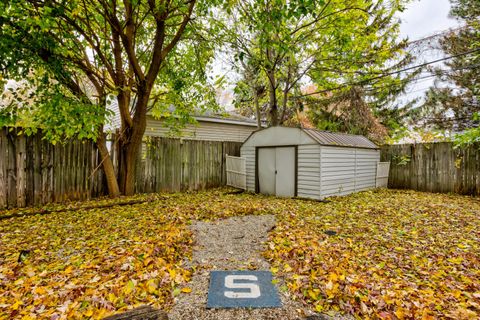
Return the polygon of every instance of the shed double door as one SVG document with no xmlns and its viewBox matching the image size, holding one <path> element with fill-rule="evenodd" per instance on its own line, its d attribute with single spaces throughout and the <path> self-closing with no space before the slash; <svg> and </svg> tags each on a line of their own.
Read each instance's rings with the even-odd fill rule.
<svg viewBox="0 0 480 320">
<path fill-rule="evenodd" d="M 291 197 L 295 196 L 295 185 L 296 183 L 295 174 L 296 152 L 295 147 L 266 147 L 262 148 L 258 148 L 258 173 L 259 193 L 274 195 L 281 197 Z"/>
</svg>

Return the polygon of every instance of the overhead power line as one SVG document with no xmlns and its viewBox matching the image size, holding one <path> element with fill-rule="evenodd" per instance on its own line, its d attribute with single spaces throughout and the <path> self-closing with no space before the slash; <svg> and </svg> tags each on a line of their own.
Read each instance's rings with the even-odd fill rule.
<svg viewBox="0 0 480 320">
<path fill-rule="evenodd" d="M 408 84 L 413 83 L 418 84 L 418 83 L 432 78 L 436 78 L 439 76 L 447 76 L 451 75 L 451 72 L 460 70 L 469 69 L 480 67 L 480 63 L 478 64 L 472 64 L 464 66 L 457 67 L 450 70 L 438 70 L 439 74 L 435 73 L 436 74 L 430 74 L 416 78 L 411 79 L 407 81 L 402 81 L 401 85 L 402 84 Z M 399 84 L 394 83 L 392 84 L 376 87 L 371 88 L 366 90 L 366 91 L 373 92 L 377 91 L 381 89 L 398 86 Z M 412 93 L 417 91 L 417 90 L 413 91 L 407 93 Z M 418 91 L 422 91 L 423 90 L 418 90 Z"/>
<path fill-rule="evenodd" d="M 347 87 L 355 85 L 360 85 L 368 83 L 374 80 L 380 79 L 407 71 L 424 67 L 433 64 L 474 53 L 480 51 L 480 48 L 476 48 L 471 50 L 457 54 L 430 61 L 395 71 L 389 72 L 367 79 L 362 80 L 357 82 L 341 84 L 341 85 L 335 87 L 314 92 L 295 96 L 292 98 L 300 98 L 317 94 L 329 92 L 338 90 Z"/>
<path fill-rule="evenodd" d="M 469 28 L 469 25 L 464 25 L 459 27 L 447 29 L 431 35 L 421 38 L 416 39 L 411 41 L 407 41 L 405 44 L 405 48 L 407 48 L 413 44 L 419 43 L 442 35 L 458 31 Z M 375 50 L 376 53 L 390 51 L 393 49 L 389 48 Z M 437 48 L 423 48 L 422 51 L 423 52 L 431 50 L 441 50 Z M 354 61 L 342 61 L 345 63 L 351 63 Z M 409 53 L 414 50 L 406 50 L 408 49 L 404 50 Z"/>
<path fill-rule="evenodd" d="M 418 43 L 431 39 L 447 34 L 452 33 L 466 29 L 470 28 L 470 25 L 466 24 L 465 25 L 455 28 L 451 28 L 432 34 L 428 36 L 410 41 L 406 42 L 409 47 L 410 45 Z"/>
</svg>

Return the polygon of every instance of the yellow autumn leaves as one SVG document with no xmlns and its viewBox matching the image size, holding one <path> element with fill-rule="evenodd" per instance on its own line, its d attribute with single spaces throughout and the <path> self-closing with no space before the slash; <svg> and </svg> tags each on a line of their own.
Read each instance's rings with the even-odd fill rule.
<svg viewBox="0 0 480 320">
<path fill-rule="evenodd" d="M 191 272 L 182 266 L 182 260 L 189 257 L 192 240 L 185 223 L 175 223 L 178 214 L 158 209 L 159 202 L 132 206 L 121 206 L 103 209 L 54 213 L 48 215 L 21 217 L 0 221 L 0 250 L 5 256 L 0 259 L 0 319 L 43 319 L 58 318 L 79 319 L 86 318 L 99 319 L 116 311 L 120 311 L 142 304 L 149 304 L 166 309 L 173 301 L 172 291 L 178 287 L 183 288 L 190 279 Z M 21 264 L 17 262 L 20 250 L 30 250 Z"/>
<path fill-rule="evenodd" d="M 421 193 L 410 191 L 380 190 L 364 192 L 322 203 L 246 194 L 227 194 L 225 189 L 204 192 L 167 195 L 154 202 L 108 208 L 56 213 L 40 216 L 18 217 L 0 221 L 0 319 L 98 319 L 145 303 L 167 311 L 172 306 L 174 296 L 191 293 L 190 282 L 193 270 L 187 268 L 185 262 L 191 255 L 193 240 L 187 225 L 193 220 L 212 220 L 241 215 L 275 214 L 278 225 L 271 232 L 264 254 L 271 263 L 274 275 L 286 279 L 286 285 L 279 289 L 289 291 L 318 312 L 339 311 L 367 319 L 479 319 L 480 308 L 480 199 L 460 196 Z M 30 250 L 21 264 L 17 262 L 21 250 Z M 102 204 L 125 200 L 101 199 Z M 337 233 L 333 236 L 326 234 L 327 229 Z"/>
<path fill-rule="evenodd" d="M 284 210 L 295 210 L 297 215 L 277 215 L 280 220 L 270 238 L 269 249 L 265 254 L 279 275 L 285 277 L 290 291 L 320 312 L 339 311 L 353 314 L 363 319 L 480 319 L 480 210 L 480 199 L 460 196 L 422 193 L 409 191 L 376 190 L 333 199 L 331 203 L 303 205 L 300 210 L 297 206 L 288 204 Z M 338 233 L 334 237 L 326 234 L 327 229 Z"/>
<path fill-rule="evenodd" d="M 188 285 L 192 272 L 183 263 L 189 258 L 193 244 L 192 234 L 187 228 L 191 220 L 211 220 L 238 215 L 265 213 L 270 209 L 262 203 L 262 198 L 248 196 L 224 195 L 226 189 L 198 193 L 170 194 L 158 197 L 158 201 L 152 201 L 156 197 L 151 195 L 136 195 L 133 199 L 147 199 L 151 202 L 125 206 L 60 212 L 45 215 L 17 217 L 0 221 L 0 319 L 80 319 L 87 318 L 96 319 L 140 305 L 147 304 L 167 311 L 172 305 L 174 296 L 192 292 Z M 63 205 L 56 204 L 47 206 L 49 210 L 105 205 L 126 202 L 130 198 L 106 199 Z M 0 216 L 39 211 L 38 209 L 18 209 L 0 212 Z M 21 250 L 30 250 L 21 264 L 17 262 Z"/>
</svg>

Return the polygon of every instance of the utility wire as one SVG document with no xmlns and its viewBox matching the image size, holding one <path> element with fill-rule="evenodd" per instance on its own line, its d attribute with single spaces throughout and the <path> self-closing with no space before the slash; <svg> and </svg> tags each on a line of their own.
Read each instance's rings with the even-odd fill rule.
<svg viewBox="0 0 480 320">
<path fill-rule="evenodd" d="M 402 83 L 396 84 L 396 83 L 388 85 L 381 86 L 368 89 L 364 91 L 374 92 L 380 89 L 398 86 L 398 85 L 414 83 L 416 84 L 425 80 L 432 78 L 435 78 L 439 76 L 439 74 L 430 74 L 428 75 L 416 78 L 406 81 L 402 81 Z M 441 76 L 447 76 L 452 75 L 451 72 L 454 71 L 468 69 L 472 69 L 478 67 L 480 67 L 480 63 L 476 64 L 458 67 L 457 68 L 453 68 L 450 70 L 439 70 Z M 409 92 L 407 93 L 411 93 L 413 92 Z"/>
<path fill-rule="evenodd" d="M 405 68 L 405 69 L 387 73 L 384 73 L 377 77 L 374 77 L 370 79 L 363 80 L 357 83 L 349 84 L 343 84 L 339 86 L 330 89 L 326 89 L 319 91 L 311 93 L 300 95 L 295 96 L 291 98 L 300 98 L 306 96 L 333 91 L 352 85 L 362 84 L 369 81 L 383 78 L 391 75 L 426 66 L 432 64 L 451 59 L 460 56 L 466 55 L 480 50 L 480 48 L 477 48 L 470 51 L 455 55 L 450 56 L 420 64 L 415 66 Z M 421 42 L 446 34 L 451 33 L 470 28 L 470 25 L 467 24 L 456 28 L 447 29 L 425 37 L 410 41 L 406 42 L 406 48 L 413 44 Z"/>
<path fill-rule="evenodd" d="M 470 28 L 470 25 L 466 24 L 464 25 L 456 28 L 452 28 L 441 31 L 422 38 L 417 39 L 407 42 L 407 46 L 425 41 L 426 40 L 432 39 L 445 34 L 452 33 L 456 32 L 461 30 Z"/>
<path fill-rule="evenodd" d="M 431 35 L 421 38 L 420 38 L 410 41 L 405 42 L 405 48 L 409 47 L 413 44 L 419 43 L 442 35 L 459 31 L 465 29 L 467 29 L 471 26 L 467 25 L 464 25 L 459 27 L 451 29 L 447 29 Z M 442 49 L 434 48 L 423 48 L 422 50 L 423 52 L 436 50 L 437 51 Z M 385 48 L 385 49 L 375 51 L 376 53 L 383 52 L 391 51 L 393 49 L 389 48 Z M 345 63 L 350 63 L 353 61 L 342 61 Z M 404 50 L 409 53 L 414 50 Z"/>
<path fill-rule="evenodd" d="M 350 86 L 357 85 L 361 85 L 369 82 L 375 80 L 380 79 L 396 74 L 411 70 L 416 69 L 440 62 L 467 55 L 480 51 L 480 48 L 476 48 L 465 52 L 434 60 L 395 71 L 391 72 L 388 72 L 378 76 L 352 83 L 348 83 L 342 84 L 333 88 L 327 89 L 322 90 L 310 93 L 299 95 L 292 97 L 297 99 L 300 98 L 317 94 L 329 92 L 345 88 Z"/>
</svg>

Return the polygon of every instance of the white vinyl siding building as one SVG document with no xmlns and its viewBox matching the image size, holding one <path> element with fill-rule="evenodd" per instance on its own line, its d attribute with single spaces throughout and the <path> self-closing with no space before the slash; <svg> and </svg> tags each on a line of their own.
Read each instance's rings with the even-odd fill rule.
<svg viewBox="0 0 480 320">
<path fill-rule="evenodd" d="M 376 145 L 363 136 L 350 135 L 306 129 L 281 127 L 272 127 L 252 133 L 241 147 L 241 156 L 246 158 L 247 190 L 280 196 L 295 196 L 320 200 L 326 197 L 336 195 L 345 195 L 350 193 L 368 189 L 375 188 L 377 164 L 380 159 L 380 153 Z"/>
<path fill-rule="evenodd" d="M 194 140 L 217 141 L 221 141 L 244 142 L 253 131 L 257 130 L 257 124 L 251 120 L 238 120 L 223 118 L 195 116 L 197 123 L 195 124 L 187 124 L 185 128 L 182 128 L 180 136 L 172 136 L 174 137 Z M 148 115 L 145 136 L 160 137 L 172 137 L 170 133 L 170 129 L 164 125 L 163 121 Z"/>
</svg>

